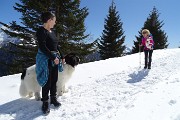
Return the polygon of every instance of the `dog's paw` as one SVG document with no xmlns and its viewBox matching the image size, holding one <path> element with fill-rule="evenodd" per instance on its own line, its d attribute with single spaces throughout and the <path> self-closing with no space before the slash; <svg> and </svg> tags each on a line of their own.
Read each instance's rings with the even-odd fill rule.
<svg viewBox="0 0 180 120">
<path fill-rule="evenodd" d="M 63 94 L 63 92 L 58 92 L 57 96 L 62 96 Z"/>
<path fill-rule="evenodd" d="M 36 102 L 37 101 L 40 101 L 41 99 L 41 97 L 35 97 Z"/>
<path fill-rule="evenodd" d="M 33 96 L 33 92 L 29 92 L 28 94 L 28 98 L 34 97 Z"/>
<path fill-rule="evenodd" d="M 42 100 L 41 99 L 41 97 L 39 96 L 35 96 L 35 100 L 38 101 Z"/>
<path fill-rule="evenodd" d="M 66 89 L 62 92 L 64 93 L 68 93 L 68 91 L 70 90 Z"/>
<path fill-rule="evenodd" d="M 35 92 L 35 100 L 40 101 L 41 100 L 40 93 L 39 92 Z"/>
</svg>

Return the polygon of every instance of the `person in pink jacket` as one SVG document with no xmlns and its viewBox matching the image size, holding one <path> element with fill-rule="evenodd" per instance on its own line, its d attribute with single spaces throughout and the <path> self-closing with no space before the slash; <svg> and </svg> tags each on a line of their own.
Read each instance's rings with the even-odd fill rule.
<svg viewBox="0 0 180 120">
<path fill-rule="evenodd" d="M 150 31 L 147 29 L 143 29 L 142 32 L 142 36 L 143 34 L 142 40 L 140 46 L 143 46 L 144 48 L 145 60 L 145 64 L 144 69 L 151 69 L 152 56 L 154 43 L 153 37 L 151 35 Z"/>
</svg>

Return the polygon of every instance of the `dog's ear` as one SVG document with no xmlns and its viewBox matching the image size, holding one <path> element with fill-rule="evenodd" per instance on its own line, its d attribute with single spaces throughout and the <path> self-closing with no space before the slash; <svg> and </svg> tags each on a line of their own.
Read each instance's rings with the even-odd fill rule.
<svg viewBox="0 0 180 120">
<path fill-rule="evenodd" d="M 74 66 L 74 58 L 75 58 L 73 53 L 70 53 L 65 56 L 65 60 L 66 64 L 68 64 L 72 66 L 73 68 Z"/>
<path fill-rule="evenodd" d="M 76 55 L 76 60 L 75 65 L 78 65 L 80 62 L 80 58 L 77 56 Z"/>
<path fill-rule="evenodd" d="M 65 62 L 69 64 L 70 62 L 70 57 L 71 56 L 67 55 L 65 57 Z"/>
</svg>

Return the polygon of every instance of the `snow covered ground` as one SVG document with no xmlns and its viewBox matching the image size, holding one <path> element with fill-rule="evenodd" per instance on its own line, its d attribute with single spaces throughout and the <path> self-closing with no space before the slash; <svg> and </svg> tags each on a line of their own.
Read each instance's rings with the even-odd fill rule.
<svg viewBox="0 0 180 120">
<path fill-rule="evenodd" d="M 34 98 L 28 99 L 20 98 L 18 91 L 19 91 L 20 81 L 20 74 L 13 75 L 2 77 L 0 79 L 0 120 L 33 120 L 31 119 L 40 120 L 180 120 L 180 53 L 180 49 L 169 49 L 165 50 L 156 50 L 153 54 L 152 70 L 143 70 L 143 63 L 139 69 L 139 54 L 134 54 L 119 58 L 114 58 L 106 60 L 78 65 L 72 78 L 68 84 L 69 92 L 58 98 L 62 105 L 59 109 L 53 107 L 55 106 L 50 106 L 51 111 L 48 116 L 44 116 L 41 110 L 41 101 L 35 101 Z M 142 64 L 143 62 L 144 56 L 142 52 L 141 57 Z"/>
</svg>

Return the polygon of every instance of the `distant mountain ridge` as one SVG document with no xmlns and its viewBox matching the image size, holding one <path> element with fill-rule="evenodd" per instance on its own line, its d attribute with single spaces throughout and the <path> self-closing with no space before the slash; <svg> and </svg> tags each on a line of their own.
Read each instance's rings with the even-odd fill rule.
<svg viewBox="0 0 180 120">
<path fill-rule="evenodd" d="M 88 62 L 98 61 L 101 60 L 100 54 L 98 50 L 90 54 L 85 57 L 85 60 Z M 128 55 L 132 53 L 132 49 L 128 47 L 126 47 L 123 53 L 123 56 Z"/>
<path fill-rule="evenodd" d="M 0 29 L 0 46 L 1 48 L 4 44 L 5 45 L 10 42 L 17 44 L 21 42 L 22 41 L 18 38 L 13 38 L 9 36 L 1 30 L 4 29 L 9 29 L 4 26 L 1 26 Z"/>
</svg>

